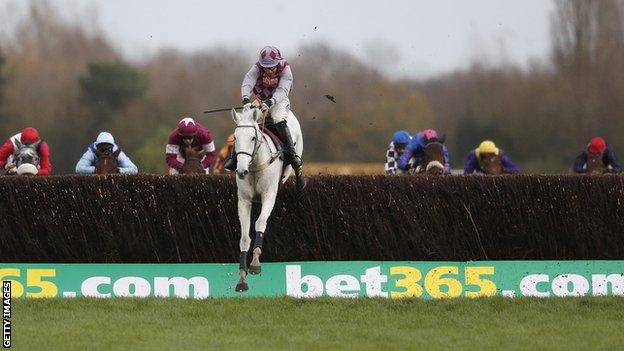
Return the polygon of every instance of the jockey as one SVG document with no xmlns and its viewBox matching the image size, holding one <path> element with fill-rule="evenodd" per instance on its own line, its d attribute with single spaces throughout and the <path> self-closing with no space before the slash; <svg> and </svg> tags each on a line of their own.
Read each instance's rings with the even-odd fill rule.
<svg viewBox="0 0 624 351">
<path fill-rule="evenodd" d="M 210 168 L 216 158 L 215 146 L 212 137 L 210 129 L 196 122 L 191 117 L 186 117 L 181 120 L 175 130 L 170 134 L 166 148 L 166 162 L 169 168 L 169 174 L 179 174 L 185 161 L 181 149 L 188 146 L 200 148 L 207 152 L 202 160 L 202 165 L 207 175 Z"/>
<path fill-rule="evenodd" d="M 424 156 L 423 150 L 428 140 L 433 139 L 437 139 L 438 135 L 436 131 L 432 129 L 425 129 L 412 137 L 404 153 L 402 154 L 397 163 L 398 168 L 402 171 L 407 171 L 411 168 L 410 161 L 413 157 L 415 160 L 414 164 L 418 164 L 418 161 Z M 448 151 L 446 145 L 443 145 L 444 155 L 444 173 L 449 175 L 451 170 Z"/>
<path fill-rule="evenodd" d="M 118 145 L 116 144 L 112 135 L 107 132 L 101 132 L 98 136 L 95 142 L 91 143 L 88 147 L 86 151 L 76 165 L 75 172 L 81 174 L 91 174 L 95 173 L 97 159 L 96 150 L 102 153 L 113 153 L 120 149 Z M 130 159 L 122 150 L 117 157 L 119 173 L 124 174 L 137 174 L 138 170 L 134 163 Z"/>
<path fill-rule="evenodd" d="M 293 141 L 287 123 L 287 119 L 290 109 L 290 102 L 288 97 L 293 83 L 293 76 L 291 68 L 286 60 L 282 58 L 279 50 L 272 46 L 266 46 L 260 52 L 258 60 L 245 75 L 241 88 L 242 101 L 245 110 L 255 107 L 260 108 L 264 114 L 268 113 L 266 126 L 279 137 L 284 144 L 283 148 L 285 165 L 291 164 L 298 177 L 302 163 L 300 156 L 296 154 Z M 236 158 L 232 157 L 226 163 L 225 168 L 234 171 L 236 167 Z M 255 96 L 255 101 L 251 101 L 252 92 Z"/>
<path fill-rule="evenodd" d="M 219 151 L 218 154 L 217 159 L 213 168 L 213 174 L 222 174 L 224 167 L 223 169 L 224 164 L 231 153 L 234 147 L 234 134 L 230 134 L 227 138 L 226 143 Z"/>
<path fill-rule="evenodd" d="M 496 146 L 495 143 L 489 140 L 485 140 L 475 149 L 470 152 L 464 166 L 464 174 L 472 174 L 473 172 L 484 173 L 481 167 L 481 157 L 485 154 L 490 153 L 501 156 L 502 170 L 504 174 L 515 174 L 520 172 L 518 166 L 514 164 L 504 151 Z"/>
<path fill-rule="evenodd" d="M 405 150 L 407 146 L 411 139 L 410 134 L 404 130 L 400 130 L 395 132 L 391 141 L 387 149 L 386 156 L 385 171 L 387 175 L 390 175 L 398 173 L 403 173 L 403 171 L 397 168 L 397 164 L 398 160 Z"/>
<path fill-rule="evenodd" d="M 573 169 L 575 173 L 587 173 L 586 165 L 588 157 L 588 154 L 602 154 L 603 163 L 605 167 L 611 167 L 608 171 L 615 173 L 620 173 L 624 171 L 624 167 L 619 162 L 612 147 L 601 137 L 593 137 L 590 141 L 587 147 L 587 150 L 578 155 L 574 162 Z"/>
<path fill-rule="evenodd" d="M 40 159 L 40 163 L 38 167 L 37 175 L 49 175 L 52 170 L 52 166 L 50 162 L 50 155 L 48 143 L 41 140 L 37 129 L 31 127 L 27 127 L 22 132 L 15 135 L 8 139 L 0 148 L 0 169 L 5 169 L 7 173 L 17 173 L 15 158 L 18 154 L 18 141 L 23 144 L 32 144 L 41 141 L 37 149 Z"/>
</svg>

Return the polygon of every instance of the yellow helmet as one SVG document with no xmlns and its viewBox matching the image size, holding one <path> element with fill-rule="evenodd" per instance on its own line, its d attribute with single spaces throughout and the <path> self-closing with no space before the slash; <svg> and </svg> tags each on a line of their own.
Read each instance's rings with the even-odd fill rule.
<svg viewBox="0 0 624 351">
<path fill-rule="evenodd" d="M 499 154 L 499 150 L 496 146 L 493 141 L 488 140 L 484 140 L 475 151 L 476 156 L 479 157 L 481 153 L 482 154 L 487 153 L 493 153 L 497 155 Z"/>
</svg>

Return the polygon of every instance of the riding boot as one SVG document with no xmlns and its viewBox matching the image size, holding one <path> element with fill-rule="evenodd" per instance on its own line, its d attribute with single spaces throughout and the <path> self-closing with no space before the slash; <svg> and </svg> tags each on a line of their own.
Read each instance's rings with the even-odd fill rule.
<svg viewBox="0 0 624 351">
<path fill-rule="evenodd" d="M 301 191 L 306 186 L 306 182 L 302 175 L 301 169 L 303 163 L 300 156 L 296 154 L 291 134 L 286 122 L 285 120 L 274 125 L 275 130 L 276 130 L 279 137 L 282 141 L 284 143 L 283 147 L 284 159 L 286 165 L 291 164 L 295 172 L 296 180 L 296 186 L 298 191 Z"/>
<path fill-rule="evenodd" d="M 302 161 L 300 157 L 296 153 L 294 145 L 290 131 L 287 125 L 286 120 L 275 124 L 275 129 L 279 137 L 284 144 L 283 146 L 284 158 L 285 163 L 292 165 L 294 170 L 298 172 L 302 165 Z"/>
<path fill-rule="evenodd" d="M 236 153 L 234 148 L 233 146 L 230 154 L 224 163 L 224 168 L 228 170 L 233 172 L 236 171 L 237 166 Z"/>
</svg>

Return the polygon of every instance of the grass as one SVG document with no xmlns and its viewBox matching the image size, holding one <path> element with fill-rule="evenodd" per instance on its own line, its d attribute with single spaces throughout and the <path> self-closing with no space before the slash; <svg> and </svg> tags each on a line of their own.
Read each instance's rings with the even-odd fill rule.
<svg viewBox="0 0 624 351">
<path fill-rule="evenodd" d="M 492 298 L 470 300 L 464 299 L 429 301 L 416 300 L 346 299 L 331 299 L 299 300 L 287 298 L 213 299 L 203 300 L 157 299 L 34 299 L 13 301 L 13 349 L 20 350 L 248 350 L 402 350 L 408 349 L 429 350 L 435 349 L 506 350 L 544 349 L 553 350 L 599 349 L 612 350 L 624 345 L 624 298 L 610 297 L 593 298 L 514 299 Z"/>
</svg>

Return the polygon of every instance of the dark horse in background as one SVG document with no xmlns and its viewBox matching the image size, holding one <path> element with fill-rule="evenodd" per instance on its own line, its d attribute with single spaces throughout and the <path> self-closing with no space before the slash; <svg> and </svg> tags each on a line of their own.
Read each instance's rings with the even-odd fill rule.
<svg viewBox="0 0 624 351">
<path fill-rule="evenodd" d="M 182 153 L 185 161 L 182 167 L 181 174 L 205 174 L 205 170 L 201 162 L 207 152 L 198 148 L 193 148 L 188 146 L 184 148 Z"/>
<path fill-rule="evenodd" d="M 588 174 L 600 174 L 609 173 L 609 170 L 607 166 L 605 166 L 603 159 L 603 153 L 591 153 L 587 152 L 586 168 Z"/>
<path fill-rule="evenodd" d="M 494 153 L 482 153 L 479 158 L 479 164 L 484 174 L 491 175 L 499 175 L 503 174 L 502 156 Z"/>
<path fill-rule="evenodd" d="M 440 138 L 433 138 L 428 140 L 423 150 L 423 157 L 415 161 L 415 163 L 411 169 L 413 174 L 441 175 L 444 174 L 445 157 L 444 156 L 444 147 L 445 137 Z"/>
<path fill-rule="evenodd" d="M 114 152 L 108 150 L 103 152 L 96 149 L 95 152 L 97 159 L 95 167 L 95 174 L 103 175 L 104 174 L 112 174 L 119 173 L 118 163 L 117 159 L 122 149 L 118 149 Z"/>
</svg>

